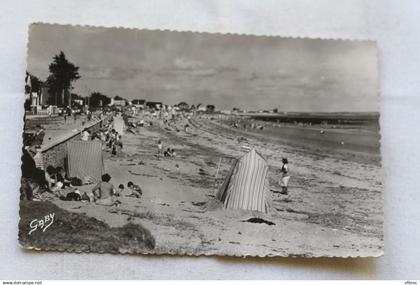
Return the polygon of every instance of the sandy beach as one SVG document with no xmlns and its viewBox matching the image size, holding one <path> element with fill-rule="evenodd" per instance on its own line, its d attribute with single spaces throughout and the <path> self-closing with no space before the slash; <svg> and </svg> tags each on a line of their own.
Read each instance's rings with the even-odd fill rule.
<svg viewBox="0 0 420 285">
<path fill-rule="evenodd" d="M 377 256 L 382 254 L 383 234 L 382 192 L 380 164 L 370 151 L 362 152 L 363 146 L 355 147 L 337 144 L 336 151 L 328 145 L 335 142 L 340 133 L 365 135 L 363 130 L 332 129 L 315 143 L 309 141 L 293 144 L 293 136 L 284 141 L 267 127 L 264 131 L 235 129 L 216 117 L 196 116 L 189 120 L 181 119 L 169 126 L 156 119 L 147 117 L 153 126 L 137 128 L 134 133 L 126 132 L 123 137 L 124 150 L 114 156 L 104 151 L 106 173 L 110 173 L 114 187 L 131 181 L 143 188 L 143 195 L 141 199 L 126 196 L 124 191 L 118 199 L 123 203 L 117 208 L 73 201 L 62 201 L 54 197 L 47 198 L 59 207 L 70 212 L 86 214 L 113 227 L 121 227 L 129 223 L 139 224 L 149 230 L 156 243 L 153 252 L 159 254 L 279 256 Z M 238 137 L 246 137 L 250 146 L 254 146 L 268 161 L 272 201 L 269 213 L 224 209 L 221 203 L 214 198 L 234 159 L 242 156 L 245 152 L 238 141 Z M 288 157 L 291 167 L 291 177 L 288 195 L 281 195 L 278 183 L 282 157 Z M 164 147 L 176 148 L 177 157 L 160 157 L 156 156 L 158 139 L 162 140 Z M 292 126 L 286 128 L 298 128 L 298 133 L 307 132 L 310 136 L 315 130 Z M 76 187 L 81 191 L 89 191 L 93 185 Z M 131 248 L 128 252 L 148 252 L 142 249 Z M 252 218 L 259 218 L 260 223 L 248 222 Z M 190 124 L 186 132 L 184 124 Z M 286 127 L 272 125 L 280 129 Z"/>
</svg>

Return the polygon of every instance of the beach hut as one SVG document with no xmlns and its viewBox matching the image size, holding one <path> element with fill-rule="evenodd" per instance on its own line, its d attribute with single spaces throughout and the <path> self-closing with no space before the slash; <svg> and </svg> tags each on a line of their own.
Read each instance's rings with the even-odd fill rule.
<svg viewBox="0 0 420 285">
<path fill-rule="evenodd" d="M 258 211 L 267 213 L 269 209 L 270 193 L 267 172 L 268 174 L 268 166 L 266 161 L 253 147 L 249 152 L 234 162 L 229 172 L 222 185 L 217 192 L 216 198 L 223 202 L 224 208 Z"/>
<path fill-rule="evenodd" d="M 102 152 L 102 145 L 100 141 L 71 141 L 67 143 L 68 155 L 68 169 L 70 177 L 77 177 L 83 180 L 95 182 L 101 181 L 101 177 L 104 172 L 104 166 Z"/>
</svg>

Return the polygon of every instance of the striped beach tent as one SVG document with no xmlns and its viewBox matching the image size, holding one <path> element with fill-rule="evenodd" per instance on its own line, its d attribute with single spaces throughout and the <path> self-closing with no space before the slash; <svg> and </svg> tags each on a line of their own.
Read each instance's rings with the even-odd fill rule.
<svg viewBox="0 0 420 285">
<path fill-rule="evenodd" d="M 253 147 L 249 152 L 234 162 L 224 182 L 218 191 L 216 198 L 222 201 L 225 208 L 249 210 L 258 211 L 267 213 L 269 209 L 270 193 L 267 172 L 268 174 L 268 166 L 266 161 Z"/>
<path fill-rule="evenodd" d="M 101 177 L 104 172 L 104 166 L 102 152 L 102 148 L 101 141 L 71 141 L 67 143 L 68 157 L 68 169 L 70 177 L 76 177 L 83 180 L 88 180 L 97 182 L 101 181 Z"/>
</svg>

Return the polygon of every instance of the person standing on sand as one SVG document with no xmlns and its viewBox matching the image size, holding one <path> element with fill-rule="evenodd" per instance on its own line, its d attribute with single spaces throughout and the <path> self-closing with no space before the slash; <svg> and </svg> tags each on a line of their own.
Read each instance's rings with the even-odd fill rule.
<svg viewBox="0 0 420 285">
<path fill-rule="evenodd" d="M 53 117 L 52 116 L 52 106 L 51 105 L 47 107 L 47 113 L 49 118 Z"/>
<path fill-rule="evenodd" d="M 280 184 L 282 188 L 281 194 L 287 195 L 288 193 L 288 183 L 290 178 L 289 171 L 288 162 L 287 158 L 283 158 L 282 160 L 283 166 L 282 164 L 281 171 L 282 177 L 280 183 Z"/>
<path fill-rule="evenodd" d="M 163 147 L 162 141 L 159 139 L 158 142 L 158 156 L 162 155 Z"/>
<path fill-rule="evenodd" d="M 100 182 L 91 190 L 93 195 L 96 200 L 96 204 L 107 206 L 117 206 L 122 203 L 118 200 L 114 201 L 113 196 L 114 192 L 114 188 L 113 184 L 110 183 L 111 177 L 110 175 L 106 173 L 106 174 L 102 175 L 101 179 L 102 181 Z"/>
</svg>

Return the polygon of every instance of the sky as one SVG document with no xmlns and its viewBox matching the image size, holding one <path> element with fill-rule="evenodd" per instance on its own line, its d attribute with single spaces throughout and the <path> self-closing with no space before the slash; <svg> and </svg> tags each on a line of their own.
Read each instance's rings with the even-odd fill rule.
<svg viewBox="0 0 420 285">
<path fill-rule="evenodd" d="M 247 110 L 271 109 L 276 108 L 280 111 L 313 112 L 365 112 L 378 111 L 378 74 L 377 51 L 375 42 L 310 39 L 300 39 L 260 36 L 228 35 L 201 33 L 87 27 L 63 25 L 32 24 L 30 28 L 28 48 L 28 71 L 43 81 L 49 75 L 48 66 L 52 61 L 53 56 L 63 51 L 68 59 L 79 68 L 80 79 L 73 83 L 75 93 L 86 96 L 95 90 L 111 97 L 118 95 L 127 99 L 144 99 L 172 105 L 184 101 L 190 104 L 214 104 L 217 109 L 231 109 L 235 107 Z"/>
</svg>

